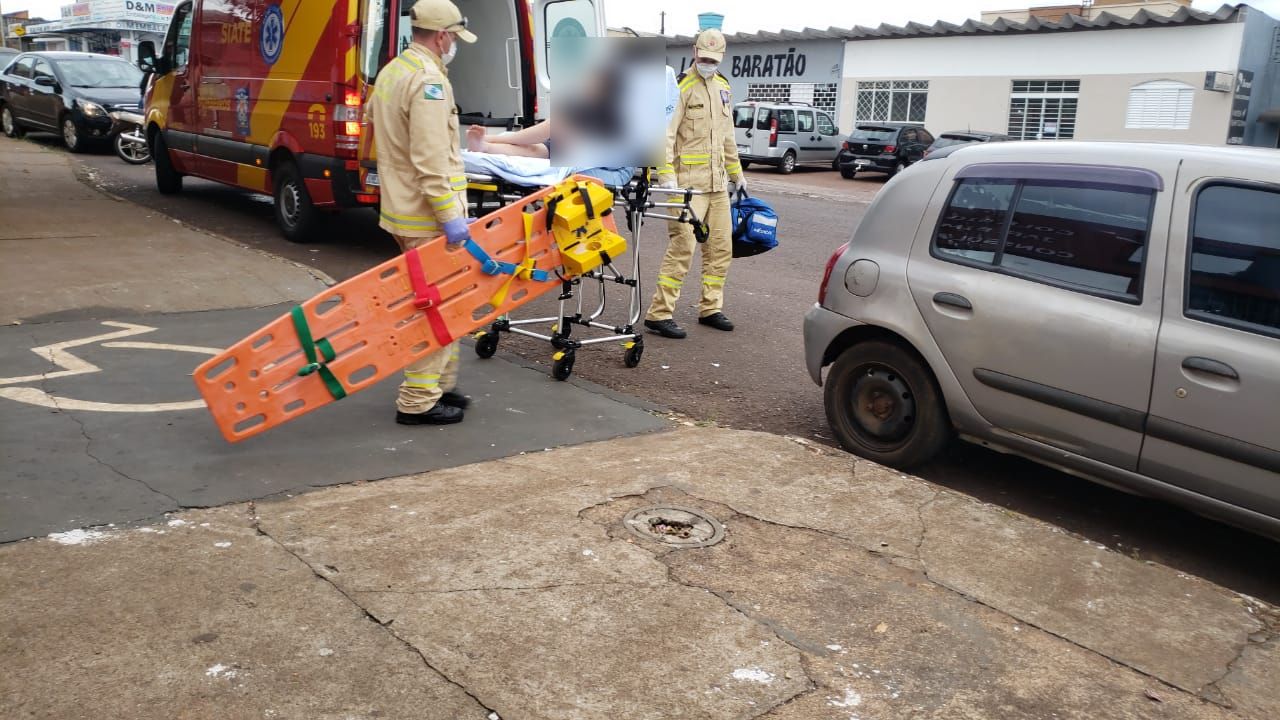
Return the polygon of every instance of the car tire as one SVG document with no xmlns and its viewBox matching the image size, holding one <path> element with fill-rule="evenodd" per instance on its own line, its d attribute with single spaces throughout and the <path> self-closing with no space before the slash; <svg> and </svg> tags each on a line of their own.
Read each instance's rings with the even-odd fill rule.
<svg viewBox="0 0 1280 720">
<path fill-rule="evenodd" d="M 841 167 L 840 172 L 841 176 L 845 179 L 851 180 L 856 178 L 857 174 L 856 170 L 850 167 Z"/>
<path fill-rule="evenodd" d="M 313 232 L 317 224 L 318 212 L 311 199 L 299 170 L 293 161 L 284 161 L 273 170 L 274 183 L 273 204 L 277 223 L 284 237 L 291 242 L 300 243 L 311 242 Z"/>
<path fill-rule="evenodd" d="M 895 177 L 903 171 L 906 167 L 903 161 L 899 160 L 887 173 L 887 177 L 891 179 Z"/>
<path fill-rule="evenodd" d="M 748 161 L 740 161 L 741 166 L 744 171 L 750 168 L 752 162 Z"/>
<path fill-rule="evenodd" d="M 67 149 L 73 153 L 81 153 L 86 151 L 87 139 L 83 137 L 73 118 L 69 115 L 64 115 L 60 124 L 62 138 Z"/>
<path fill-rule="evenodd" d="M 151 156 L 155 169 L 156 186 L 159 193 L 163 195 L 172 195 L 181 192 L 183 185 L 183 177 L 174 166 L 162 133 L 157 130 L 151 135 Z"/>
<path fill-rule="evenodd" d="M 787 151 L 781 159 L 777 167 L 779 173 L 786 175 L 786 174 L 790 174 L 794 171 L 796 164 L 796 158 L 795 153 L 791 151 Z"/>
<path fill-rule="evenodd" d="M 0 126 L 7 137 L 18 139 L 25 135 L 25 129 L 18 122 L 8 105 L 0 106 Z"/>
<path fill-rule="evenodd" d="M 944 399 L 932 373 L 919 356 L 897 343 L 876 340 L 857 343 L 844 351 L 832 366 L 825 385 L 824 404 L 828 421 L 838 441 L 850 452 L 890 467 L 906 469 L 926 463 L 940 452 L 952 438 L 952 430 Z"/>
</svg>

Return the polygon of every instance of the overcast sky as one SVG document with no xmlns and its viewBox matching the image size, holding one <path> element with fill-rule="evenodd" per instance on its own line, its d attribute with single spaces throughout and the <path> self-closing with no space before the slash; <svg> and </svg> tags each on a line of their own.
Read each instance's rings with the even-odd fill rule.
<svg viewBox="0 0 1280 720">
<path fill-rule="evenodd" d="M 845 28 L 855 25 L 873 26 L 884 22 L 900 25 L 913 21 L 929 24 L 937 20 L 960 22 L 968 18 L 977 18 L 983 10 L 1065 3 L 1066 0 L 915 0 L 846 0 L 842 2 L 830 0 L 604 0 L 608 25 L 615 27 L 628 26 L 638 31 L 657 32 L 660 27 L 660 12 L 667 11 L 666 28 L 669 34 L 691 34 L 697 31 L 697 14 L 701 12 L 719 12 L 725 15 L 724 29 L 728 32 L 791 29 L 840 27 Z M 25 9 L 49 19 L 60 18 L 60 7 L 71 3 L 64 0 L 0 0 L 5 13 Z M 1275 17 L 1280 17 L 1280 0 L 1256 0 L 1250 4 Z M 1198 9 L 1215 10 L 1222 6 L 1220 0 L 1196 0 L 1192 5 Z"/>
</svg>

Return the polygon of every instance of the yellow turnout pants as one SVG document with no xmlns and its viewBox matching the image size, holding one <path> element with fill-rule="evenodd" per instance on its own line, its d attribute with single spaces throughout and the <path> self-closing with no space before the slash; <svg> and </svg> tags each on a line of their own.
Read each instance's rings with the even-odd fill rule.
<svg viewBox="0 0 1280 720">
<path fill-rule="evenodd" d="M 720 311 L 723 306 L 724 287 L 732 254 L 730 200 L 726 190 L 691 197 L 690 203 L 695 215 L 703 219 L 710 235 L 702 248 L 702 284 L 699 317 L 705 317 Z M 672 318 L 685 277 L 691 267 L 696 241 L 691 224 L 671 221 L 668 225 L 669 244 L 660 268 L 655 291 L 646 319 L 658 321 Z"/>
</svg>

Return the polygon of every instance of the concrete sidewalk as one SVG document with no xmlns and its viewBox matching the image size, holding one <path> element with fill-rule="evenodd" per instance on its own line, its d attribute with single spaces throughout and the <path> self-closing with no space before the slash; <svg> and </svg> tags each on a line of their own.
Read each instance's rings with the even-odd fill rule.
<svg viewBox="0 0 1280 720">
<path fill-rule="evenodd" d="M 0 252 L 0 324 L 48 319 L 94 317 L 103 314 L 176 312 L 264 306 L 308 298 L 331 284 L 323 273 L 193 230 L 157 213 L 107 196 L 75 180 L 74 166 L 67 153 L 0 136 Z"/>
<path fill-rule="evenodd" d="M 693 427 L 263 502 L 181 514 L 158 526 L 72 532 L 0 548 L 0 716 L 19 718 L 755 718 L 787 719 L 958 718 L 1257 718 L 1280 718 L 1276 611 L 1167 568 L 1144 564 L 1048 527 L 851 457 L 772 435 Z M 644 518 L 663 518 L 681 545 L 667 544 Z M 722 539 L 704 548 L 688 545 L 713 533 L 712 519 L 722 525 Z"/>
</svg>

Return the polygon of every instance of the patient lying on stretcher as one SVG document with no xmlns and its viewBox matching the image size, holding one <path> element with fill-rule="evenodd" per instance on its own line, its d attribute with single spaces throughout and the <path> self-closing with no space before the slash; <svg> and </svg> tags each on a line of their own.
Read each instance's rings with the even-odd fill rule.
<svg viewBox="0 0 1280 720">
<path fill-rule="evenodd" d="M 550 165 L 550 122 L 545 120 L 522 130 L 487 136 L 484 127 L 470 125 L 466 134 L 467 146 L 462 158 L 468 171 L 496 174 L 510 181 L 523 184 L 551 185 L 573 174 L 580 174 L 595 178 L 610 186 L 622 186 L 631 180 L 636 168 L 624 167 L 591 167 L 557 168 Z"/>
</svg>

